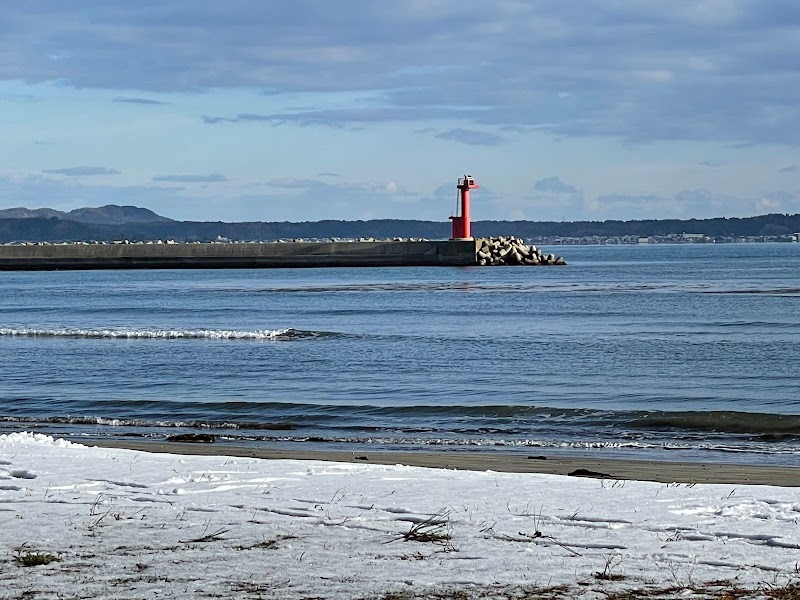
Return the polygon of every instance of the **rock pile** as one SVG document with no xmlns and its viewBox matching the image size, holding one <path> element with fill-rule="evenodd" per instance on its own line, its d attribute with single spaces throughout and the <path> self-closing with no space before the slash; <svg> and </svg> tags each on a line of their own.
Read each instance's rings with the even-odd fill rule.
<svg viewBox="0 0 800 600">
<path fill-rule="evenodd" d="M 551 254 L 544 255 L 535 245 L 526 245 L 524 241 L 513 236 L 505 237 L 501 236 L 494 238 L 486 238 L 480 239 L 477 248 L 477 263 L 482 266 L 509 265 L 565 265 L 566 263 L 562 257 Z"/>
</svg>

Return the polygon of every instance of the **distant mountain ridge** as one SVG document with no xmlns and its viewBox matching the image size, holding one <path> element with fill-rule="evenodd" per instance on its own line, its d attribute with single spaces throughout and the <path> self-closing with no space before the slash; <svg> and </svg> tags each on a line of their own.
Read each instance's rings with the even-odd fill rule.
<svg viewBox="0 0 800 600">
<path fill-rule="evenodd" d="M 159 215 L 148 209 L 132 206 L 107 205 L 102 207 L 92 208 L 85 207 L 66 212 L 48 208 L 32 209 L 21 207 L 0 210 L 0 219 L 38 219 L 42 218 L 63 220 L 102 225 L 119 225 L 129 223 L 145 223 L 172 222 L 173 220 Z"/>
<path fill-rule="evenodd" d="M 50 242 L 172 239 L 178 241 L 212 241 L 222 238 L 239 241 L 252 240 L 354 238 L 410 238 L 447 239 L 451 234 L 450 222 L 390 219 L 362 221 L 327 220 L 300 222 L 204 222 L 178 221 L 162 217 L 149 210 L 132 206 L 109 205 L 98 208 L 85 208 L 64 212 L 46 208 L 33 210 L 18 208 L 0 210 L 0 243 L 17 242 Z M 701 234 L 712 237 L 727 236 L 787 236 L 800 231 L 800 214 L 769 214 L 744 218 L 583 221 L 561 222 L 519 221 L 473 221 L 472 234 L 478 237 L 513 235 L 530 240 L 564 238 L 636 236 L 642 237 L 678 234 Z"/>
</svg>

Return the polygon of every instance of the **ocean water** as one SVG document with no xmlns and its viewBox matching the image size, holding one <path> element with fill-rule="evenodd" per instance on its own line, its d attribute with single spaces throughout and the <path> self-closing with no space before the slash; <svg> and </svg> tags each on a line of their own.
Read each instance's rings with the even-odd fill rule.
<svg viewBox="0 0 800 600">
<path fill-rule="evenodd" d="M 800 464 L 800 245 L 794 244 L 545 247 L 567 258 L 567 267 L 119 271 L 0 273 L 0 431 L 33 430 L 80 439 L 164 437 L 181 433 L 212 433 L 219 443 L 287 448 L 352 450 L 501 451 L 552 455 L 562 453 L 627 458 L 785 464 Z"/>
</svg>

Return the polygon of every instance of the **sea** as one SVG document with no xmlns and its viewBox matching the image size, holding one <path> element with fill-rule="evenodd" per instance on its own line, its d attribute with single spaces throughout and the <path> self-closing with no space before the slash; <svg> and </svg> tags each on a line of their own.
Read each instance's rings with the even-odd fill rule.
<svg viewBox="0 0 800 600">
<path fill-rule="evenodd" d="M 565 267 L 474 267 L 0 272 L 0 433 L 27 430 L 81 441 L 163 439 L 182 434 L 208 434 L 219 444 L 281 449 L 365 451 L 492 452 L 773 465 L 800 465 L 800 244 L 748 244 L 624 245 L 547 247 L 542 250 L 564 256 Z"/>
</svg>

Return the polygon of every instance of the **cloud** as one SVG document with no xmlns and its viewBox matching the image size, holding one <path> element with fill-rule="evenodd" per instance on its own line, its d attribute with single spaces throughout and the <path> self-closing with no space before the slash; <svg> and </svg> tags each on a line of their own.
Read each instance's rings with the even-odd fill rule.
<svg viewBox="0 0 800 600">
<path fill-rule="evenodd" d="M 578 189 L 564 182 L 559 177 L 551 177 L 536 181 L 533 188 L 538 191 L 547 192 L 558 194 L 578 194 Z"/>
<path fill-rule="evenodd" d="M 758 206 L 764 211 L 773 212 L 779 209 L 782 204 L 780 200 L 766 196 L 762 196 L 758 201 Z"/>
<path fill-rule="evenodd" d="M 201 221 L 314 221 L 326 219 L 347 220 L 380 218 L 387 219 L 401 218 L 445 221 L 451 207 L 450 196 L 443 202 L 426 202 L 419 193 L 404 187 L 401 182 L 393 180 L 363 181 L 342 181 L 332 184 L 322 180 L 282 178 L 257 185 L 232 186 L 220 193 L 215 186 L 133 185 L 106 185 L 88 184 L 78 179 L 67 179 L 37 174 L 0 174 L 0 197 L 6 206 L 46 207 L 67 211 L 77 208 L 107 205 L 113 198 L 113 203 L 147 208 L 171 219 Z M 449 184 L 454 198 L 455 181 Z"/>
<path fill-rule="evenodd" d="M 591 219 L 646 219 L 739 217 L 746 217 L 767 212 L 800 212 L 800 194 L 785 192 L 771 192 L 749 196 L 737 196 L 715 193 L 707 189 L 700 189 L 683 190 L 673 195 L 651 194 L 626 194 L 622 193 L 601 195 L 587 202 L 587 217 Z"/>
<path fill-rule="evenodd" d="M 61 0 L 42 0 L 36 3 L 8 3 L 0 30 L 0 54 L 15 60 L 0 60 L 0 79 L 36 82 L 57 81 L 77 87 L 148 93 L 197 93 L 205 90 L 246 89 L 272 94 L 341 94 L 335 113 L 322 105 L 308 111 L 266 114 L 272 120 L 319 125 L 355 121 L 469 119 L 474 125 L 540 127 L 558 136 L 612 136 L 641 143 L 664 139 L 749 143 L 795 144 L 800 123 L 800 78 L 792 52 L 800 27 L 797 2 L 740 0 L 660 2 L 587 0 L 577 3 L 547 0 L 533 2 L 477 0 L 468 3 L 440 0 L 420 11 L 420 0 L 397 0 L 390 5 L 369 0 L 334 3 L 324 0 L 301 0 L 277 5 L 249 0 L 225 2 L 85 0 L 80 14 Z M 206 123 L 247 122 L 260 115 L 243 106 L 240 116 L 204 116 Z M 362 106 L 363 97 L 373 98 L 373 107 Z M 134 101 L 147 99 L 120 95 Z"/>
<path fill-rule="evenodd" d="M 218 116 L 205 115 L 201 115 L 201 119 L 204 123 L 209 124 L 215 124 L 229 122 L 237 122 L 235 118 L 226 117 Z"/>
<path fill-rule="evenodd" d="M 151 209 L 160 214 L 167 216 L 180 201 L 177 188 L 150 186 L 120 186 L 85 184 L 78 180 L 55 178 L 32 174 L 17 174 L 13 175 L 0 175 L 0 195 L 8 205 L 15 205 L 36 208 L 45 207 L 65 211 L 90 206 L 103 206 L 112 202 L 119 205 L 132 205 Z"/>
<path fill-rule="evenodd" d="M 112 100 L 112 102 L 117 103 L 125 103 L 143 105 L 162 105 L 169 103 L 161 101 L 145 98 L 127 97 L 117 97 Z"/>
<path fill-rule="evenodd" d="M 190 183 L 202 183 L 225 182 L 229 180 L 223 175 L 215 173 L 201 175 L 203 174 L 173 174 L 159 175 L 152 177 L 152 181 L 159 182 Z"/>
<path fill-rule="evenodd" d="M 372 107 L 357 107 L 342 109 L 319 109 L 266 114 L 242 113 L 232 116 L 201 115 L 201 121 L 207 124 L 232 123 L 265 123 L 274 125 L 294 124 L 304 126 L 327 126 L 340 128 L 351 124 L 418 121 L 434 118 L 438 119 L 473 118 L 479 113 L 473 109 L 467 109 L 427 107 L 370 106 Z M 434 132 L 433 128 L 423 128 Z"/>
<path fill-rule="evenodd" d="M 0 94 L 0 101 L 4 101 L 8 102 L 26 104 L 32 104 L 37 103 L 41 101 L 41 99 L 35 95 L 31 94 L 11 93 L 13 94 Z"/>
<path fill-rule="evenodd" d="M 265 115 L 242 113 L 232 117 L 218 116 L 202 115 L 201 120 L 207 124 L 230 123 L 253 122 L 271 122 L 273 123 L 282 121 L 286 119 L 279 116 Z"/>
<path fill-rule="evenodd" d="M 290 190 L 299 190 L 320 192 L 321 196 L 328 194 L 351 193 L 356 195 L 365 194 L 372 194 L 376 196 L 392 196 L 396 197 L 416 195 L 395 181 L 375 182 L 356 182 L 332 184 L 321 180 L 284 177 L 272 179 L 264 183 L 265 186 Z"/>
<path fill-rule="evenodd" d="M 309 179 L 301 179 L 290 177 L 286 177 L 282 178 L 278 178 L 267 181 L 265 185 L 274 187 L 290 189 L 309 189 L 318 186 L 328 186 L 328 184 L 319 180 Z"/>
<path fill-rule="evenodd" d="M 472 218 L 476 220 L 496 219 L 509 217 L 506 209 L 512 199 L 509 195 L 494 192 L 490 186 L 481 183 L 480 189 L 471 194 Z M 458 209 L 459 193 L 457 189 L 457 178 L 443 182 L 434 188 L 432 192 L 419 200 L 421 206 L 428 206 L 436 209 L 431 220 L 441 220 L 444 215 L 456 214 Z"/>
<path fill-rule="evenodd" d="M 782 168 L 777 171 L 780 173 L 788 173 L 797 172 L 800 168 L 798 165 L 794 164 Z"/>
<path fill-rule="evenodd" d="M 205 186 L 145 185 L 113 185 L 89 183 L 82 179 L 32 174 L 0 175 L 0 196 L 6 206 L 47 207 L 67 211 L 75 208 L 107 205 L 112 198 L 115 204 L 145 207 L 170 218 L 187 220 L 298 221 L 330 219 L 341 220 L 382 218 L 431 220 L 444 222 L 456 208 L 456 179 L 444 181 L 427 194 L 403 187 L 401 182 L 393 180 L 361 181 L 329 180 L 306 178 L 276 178 L 255 185 Z M 769 212 L 800 213 L 800 191 L 763 190 L 754 194 L 724 195 L 704 188 L 686 189 L 674 194 L 654 193 L 635 194 L 622 192 L 592 196 L 583 191 L 573 194 L 545 192 L 527 196 L 511 192 L 493 192 L 490 180 L 472 195 L 474 220 L 527 219 L 540 221 L 559 220 L 651 219 L 678 218 L 745 217 Z"/>
<path fill-rule="evenodd" d="M 120 171 L 106 167 L 92 166 L 79 166 L 75 167 L 43 170 L 42 172 L 48 174 L 54 174 L 68 176 L 87 176 L 110 175 L 117 175 L 121 173 Z"/>
<path fill-rule="evenodd" d="M 634 194 L 617 193 L 602 195 L 590 200 L 587 205 L 587 211 L 595 216 L 596 220 L 615 219 L 640 219 L 663 218 L 682 218 L 684 212 L 683 204 L 675 202 L 675 199 L 653 194 Z"/>
<path fill-rule="evenodd" d="M 439 133 L 433 137 L 438 139 L 454 141 L 468 145 L 491 146 L 495 146 L 501 144 L 504 140 L 501 136 L 487 132 L 460 128 L 456 128 Z"/>
<path fill-rule="evenodd" d="M 373 181 L 356 181 L 331 183 L 316 179 L 283 177 L 269 180 L 263 184 L 264 192 L 259 210 L 265 211 L 264 205 L 271 207 L 269 220 L 295 220 L 401 218 L 444 220 L 450 203 L 428 203 L 417 192 L 407 189 L 402 183 L 393 180 Z"/>
<path fill-rule="evenodd" d="M 759 215 L 765 212 L 792 214 L 800 213 L 800 192 L 774 191 L 764 193 L 758 201 L 756 207 Z"/>
</svg>

